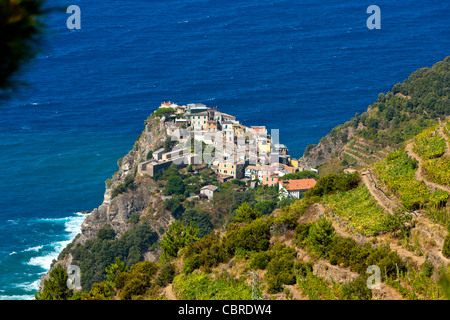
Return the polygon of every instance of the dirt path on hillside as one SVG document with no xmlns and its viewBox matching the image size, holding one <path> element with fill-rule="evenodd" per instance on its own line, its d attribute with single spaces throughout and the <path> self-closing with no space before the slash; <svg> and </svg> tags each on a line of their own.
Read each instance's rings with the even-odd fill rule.
<svg viewBox="0 0 450 320">
<path fill-rule="evenodd" d="M 450 156 L 450 144 L 448 136 L 445 134 L 444 129 L 444 125 L 442 124 L 440 119 L 439 118 L 439 123 L 440 127 L 439 128 L 439 132 L 444 139 L 445 139 L 446 143 L 446 148 L 445 155 Z"/>
<path fill-rule="evenodd" d="M 283 287 L 288 289 L 289 291 L 292 295 L 292 299 L 295 300 L 309 300 L 309 297 L 303 294 L 303 292 L 299 289 L 298 289 L 297 285 L 284 285 Z"/>
<path fill-rule="evenodd" d="M 399 207 L 398 203 L 387 197 L 385 193 L 380 190 L 377 182 L 369 170 L 362 173 L 362 181 L 368 189 L 371 195 L 378 203 L 383 209 L 392 214 L 394 209 Z"/>
<path fill-rule="evenodd" d="M 163 292 L 165 296 L 168 300 L 178 300 L 176 296 L 173 291 L 172 284 L 169 284 L 164 290 L 164 292 Z"/>
<path fill-rule="evenodd" d="M 414 151 L 413 146 L 414 142 L 412 141 L 405 146 L 405 150 L 409 156 L 418 161 L 418 168 L 415 173 L 415 179 L 419 181 L 423 181 L 432 191 L 439 189 L 446 192 L 450 193 L 450 187 L 438 184 L 428 180 L 422 171 L 422 166 L 423 162 L 420 156 Z"/>
</svg>

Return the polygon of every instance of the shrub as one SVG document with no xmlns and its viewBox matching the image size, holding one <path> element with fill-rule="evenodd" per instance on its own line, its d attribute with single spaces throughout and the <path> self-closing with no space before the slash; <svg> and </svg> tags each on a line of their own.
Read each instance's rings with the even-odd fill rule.
<svg viewBox="0 0 450 320">
<path fill-rule="evenodd" d="M 254 208 L 255 210 L 260 212 L 262 216 L 263 215 L 268 215 L 272 213 L 276 207 L 276 201 L 272 200 L 262 200 L 264 201 L 257 202 L 254 206 Z"/>
<path fill-rule="evenodd" d="M 337 191 L 342 192 L 350 190 L 357 187 L 359 183 L 359 176 L 357 172 L 349 174 L 347 173 L 332 174 L 328 175 L 322 177 L 318 180 L 316 185 L 305 193 L 305 197 L 320 196 L 337 192 Z"/>
<path fill-rule="evenodd" d="M 155 280 L 155 284 L 161 287 L 165 287 L 166 286 L 172 282 L 175 276 L 175 268 L 173 264 L 168 262 L 162 264 L 159 270 Z"/>
<path fill-rule="evenodd" d="M 115 198 L 118 195 L 127 191 L 127 190 L 132 188 L 134 183 L 134 179 L 133 174 L 130 174 L 126 176 L 123 183 L 119 185 L 114 189 L 112 193 L 111 198 Z"/>
<path fill-rule="evenodd" d="M 366 282 L 366 278 L 360 275 L 359 277 L 347 284 L 342 287 L 341 300 L 372 300 L 372 292 L 367 286 Z"/>
<path fill-rule="evenodd" d="M 444 241 L 442 252 L 442 253 L 446 258 L 450 258 L 450 234 L 448 235 L 447 235 Z"/>
<path fill-rule="evenodd" d="M 183 224 L 187 226 L 191 223 L 193 223 L 193 226 L 198 229 L 198 237 L 201 238 L 208 234 L 214 229 L 212 224 L 210 215 L 206 212 L 198 211 L 192 208 L 189 208 L 182 213 L 181 220 Z"/>
<path fill-rule="evenodd" d="M 225 243 L 226 248 L 229 253 L 234 254 L 237 249 L 240 249 L 248 251 L 253 251 L 258 252 L 267 250 L 269 246 L 270 233 L 268 225 L 260 218 L 247 225 L 241 227 L 227 232 Z"/>
<path fill-rule="evenodd" d="M 333 227 L 332 222 L 323 217 L 316 221 L 318 222 L 313 223 L 309 229 L 307 240 L 310 247 L 313 252 L 321 256 L 327 258 L 329 249 L 333 243 L 333 241 L 335 236 L 335 232 Z"/>
<path fill-rule="evenodd" d="M 274 293 L 282 291 L 284 285 L 288 285 L 295 284 L 296 281 L 294 272 L 295 250 L 293 247 L 288 247 L 281 243 L 277 243 L 269 250 L 269 256 L 270 260 L 267 264 L 267 272 L 265 275 L 265 279 L 268 285 L 268 293 Z"/>
<path fill-rule="evenodd" d="M 100 240 L 112 240 L 114 239 L 116 235 L 114 230 L 113 229 L 110 224 L 108 224 L 106 225 L 100 229 L 99 230 L 97 234 L 97 238 Z"/>
<path fill-rule="evenodd" d="M 244 202 L 243 204 L 239 206 L 236 210 L 236 215 L 233 219 L 232 217 L 232 222 L 242 222 L 249 223 L 256 219 L 261 215 L 259 211 L 256 210 L 251 208 L 248 202 Z"/>
<path fill-rule="evenodd" d="M 216 266 L 220 263 L 228 261 L 232 256 L 226 251 L 225 246 L 223 241 L 218 233 L 212 232 L 198 241 L 194 242 L 190 246 L 186 247 L 184 254 L 184 263 L 182 273 L 189 273 L 200 267 L 210 268 Z"/>
<path fill-rule="evenodd" d="M 177 176 L 172 176 L 168 178 L 167 184 L 163 190 L 163 194 L 166 195 L 170 195 L 175 194 L 180 195 L 184 194 L 185 188 L 184 182 L 181 176 L 175 175 Z"/>
<path fill-rule="evenodd" d="M 82 245 L 78 245 L 71 250 L 74 261 L 78 261 L 81 271 L 81 284 L 84 290 L 89 290 L 93 283 L 105 280 L 106 276 L 106 268 L 114 262 L 116 257 L 125 262 L 128 267 L 143 259 L 143 255 L 151 246 L 155 244 L 158 238 L 157 234 L 153 231 L 148 222 L 135 225 L 127 231 L 119 238 L 112 238 L 112 235 L 97 237 L 96 239 L 88 240 Z"/>
<path fill-rule="evenodd" d="M 296 234 L 296 244 L 300 247 L 305 247 L 305 246 L 307 243 L 308 236 L 310 227 L 311 227 L 311 223 L 307 223 L 309 224 L 299 224 L 296 228 L 295 230 Z"/>
<path fill-rule="evenodd" d="M 137 224 L 135 223 L 139 222 L 139 215 L 136 213 L 134 213 L 128 218 L 127 223 L 133 224 Z"/>
<path fill-rule="evenodd" d="M 250 260 L 249 267 L 253 269 L 265 269 L 271 258 L 271 256 L 270 252 L 266 251 L 262 251 L 262 252 L 255 253 Z"/>
</svg>

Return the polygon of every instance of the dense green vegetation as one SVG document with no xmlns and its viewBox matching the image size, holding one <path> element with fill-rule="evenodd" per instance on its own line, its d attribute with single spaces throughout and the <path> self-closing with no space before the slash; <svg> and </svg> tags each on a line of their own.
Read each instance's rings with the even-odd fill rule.
<svg viewBox="0 0 450 320">
<path fill-rule="evenodd" d="M 151 116 L 154 117 L 160 117 L 167 116 L 174 113 L 175 112 L 174 109 L 170 108 L 166 108 L 162 107 L 164 108 L 159 108 L 153 112 Z"/>
<path fill-rule="evenodd" d="M 81 270 L 81 284 L 84 289 L 89 290 L 93 283 L 103 281 L 106 275 L 105 268 L 115 261 L 116 256 L 125 262 L 128 267 L 138 262 L 143 260 L 143 254 L 148 251 L 150 247 L 156 243 L 157 239 L 157 235 L 152 229 L 148 222 L 136 225 L 126 232 L 120 238 L 116 238 L 112 228 L 108 225 L 98 231 L 98 238 L 86 241 L 85 245 L 78 245 L 71 249 L 73 259 L 73 263 L 79 266 Z M 67 250 L 65 250 L 60 254 L 60 258 L 64 256 Z"/>
<path fill-rule="evenodd" d="M 369 266 L 375 264 L 380 267 L 381 270 L 385 270 L 387 277 L 395 277 L 397 267 L 401 270 L 405 270 L 405 264 L 395 252 L 384 246 L 374 246 L 370 243 L 366 243 L 361 247 L 357 242 L 350 238 L 346 238 L 336 235 L 334 229 L 329 221 L 323 218 L 314 223 L 298 225 L 296 229 L 296 242 L 297 246 L 304 248 L 312 254 L 324 259 L 329 259 L 331 264 L 350 268 L 350 270 L 359 273 L 363 275 Z"/>
<path fill-rule="evenodd" d="M 73 292 L 73 290 L 68 288 L 67 285 L 68 275 L 65 269 L 61 266 L 57 266 L 51 270 L 49 275 L 49 279 L 44 281 L 44 287 L 43 291 L 35 294 L 35 300 L 75 300 L 79 299 L 79 294 Z"/>
<path fill-rule="evenodd" d="M 358 132 L 358 135 L 384 146 L 390 145 L 393 146 L 411 138 L 436 121 L 439 116 L 450 115 L 450 94 L 447 89 L 450 85 L 450 81 L 448 76 L 450 68 L 450 57 L 446 57 L 443 61 L 437 63 L 430 68 L 422 68 L 412 73 L 403 83 L 399 83 L 393 86 L 392 91 L 385 94 L 380 94 L 376 102 L 370 106 L 367 112 L 357 116 L 346 124 L 355 127 L 361 122 L 365 128 Z"/>
<path fill-rule="evenodd" d="M 445 257 L 450 258 L 450 235 L 447 235 L 444 242 L 443 246 L 442 253 Z"/>
<path fill-rule="evenodd" d="M 287 180 L 304 179 L 313 179 L 317 180 L 319 179 L 319 175 L 315 172 L 313 171 L 303 170 L 305 171 L 301 171 L 293 173 L 286 174 L 280 178 L 283 180 Z"/>
<path fill-rule="evenodd" d="M 399 271 L 399 279 L 395 280 L 387 277 L 386 281 L 389 285 L 397 289 L 404 298 L 411 300 L 425 299 L 426 300 L 435 300 L 444 298 L 442 287 L 435 281 L 431 280 L 432 268 L 431 263 L 426 263 L 421 270 L 414 268 L 409 268 L 405 271 Z"/>
<path fill-rule="evenodd" d="M 331 174 L 322 177 L 318 180 L 316 185 L 305 193 L 305 197 L 320 197 L 324 195 L 331 194 L 337 192 L 344 192 L 352 189 L 357 187 L 359 183 L 359 174 L 356 172 L 351 174 L 345 173 Z"/>
</svg>

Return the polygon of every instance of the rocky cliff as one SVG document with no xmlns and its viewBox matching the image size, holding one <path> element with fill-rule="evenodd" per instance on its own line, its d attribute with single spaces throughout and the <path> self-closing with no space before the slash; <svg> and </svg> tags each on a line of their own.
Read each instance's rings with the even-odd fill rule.
<svg viewBox="0 0 450 320">
<path fill-rule="evenodd" d="M 163 200 L 158 183 L 148 176 L 137 176 L 137 168 L 140 163 L 146 161 L 148 152 L 160 148 L 167 137 L 167 127 L 163 119 L 150 117 L 145 121 L 145 129 L 138 137 L 132 149 L 123 158 L 118 161 L 119 170 L 105 183 L 106 187 L 102 204 L 97 208 L 93 209 L 81 226 L 81 232 L 61 253 L 51 266 L 62 265 L 66 269 L 72 260 L 71 249 L 79 244 L 83 244 L 88 240 L 96 238 L 99 230 L 109 224 L 113 229 L 117 238 L 121 236 L 135 224 L 128 221 L 132 215 L 138 216 L 137 223 L 149 220 L 153 230 L 161 237 L 175 219 L 163 207 Z M 114 190 L 132 177 L 132 186 L 126 191 L 114 196 Z M 155 250 L 145 254 L 145 260 L 158 260 L 159 251 Z M 43 288 L 44 280 L 48 279 L 49 272 L 41 278 L 39 290 Z"/>
</svg>

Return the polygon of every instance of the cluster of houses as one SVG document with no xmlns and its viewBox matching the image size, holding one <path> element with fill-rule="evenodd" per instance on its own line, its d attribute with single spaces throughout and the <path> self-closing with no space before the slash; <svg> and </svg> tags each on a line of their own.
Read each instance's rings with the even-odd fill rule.
<svg viewBox="0 0 450 320">
<path fill-rule="evenodd" d="M 301 193 L 315 185 L 315 179 L 283 180 L 284 175 L 304 170 L 299 164 L 298 160 L 291 157 L 286 146 L 278 142 L 268 132 L 265 126 L 246 126 L 242 124 L 233 116 L 219 111 L 215 108 L 210 108 L 203 104 L 189 104 L 181 106 L 171 102 L 163 102 L 160 107 L 174 112 L 167 112 L 161 119 L 165 124 L 168 136 L 178 144 L 169 152 L 162 148 L 153 152 L 153 158 L 140 164 L 138 172 L 152 176 L 167 169 L 173 162 L 180 168 L 190 165 L 206 163 L 216 174 L 221 182 L 237 179 L 247 182 L 252 188 L 258 182 L 263 185 L 278 186 L 283 197 L 299 198 Z M 213 186 L 205 186 L 200 193 L 210 199 L 218 188 Z"/>
</svg>

